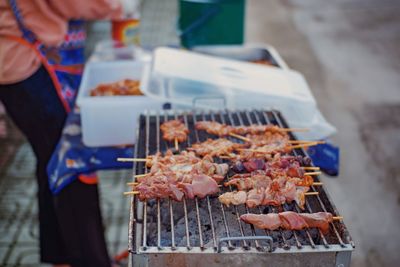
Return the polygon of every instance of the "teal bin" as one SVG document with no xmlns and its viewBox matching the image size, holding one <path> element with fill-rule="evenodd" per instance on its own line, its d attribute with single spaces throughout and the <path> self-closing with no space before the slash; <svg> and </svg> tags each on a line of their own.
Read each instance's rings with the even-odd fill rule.
<svg viewBox="0 0 400 267">
<path fill-rule="evenodd" d="M 181 45 L 188 48 L 199 45 L 233 44 L 242 44 L 244 37 L 245 0 L 180 0 L 179 9 L 178 33 L 181 41 Z"/>
</svg>

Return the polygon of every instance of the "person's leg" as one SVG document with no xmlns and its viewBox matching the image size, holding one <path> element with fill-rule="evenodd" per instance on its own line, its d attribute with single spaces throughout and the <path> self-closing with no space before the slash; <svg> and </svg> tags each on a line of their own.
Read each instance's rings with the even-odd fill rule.
<svg viewBox="0 0 400 267">
<path fill-rule="evenodd" d="M 55 200 L 58 219 L 65 224 L 62 228 L 66 248 L 70 253 L 69 263 L 75 267 L 87 266 L 110 267 L 111 263 L 107 250 L 104 235 L 98 233 L 104 233 L 99 203 L 99 196 L 97 184 L 86 184 L 76 180 L 65 188 L 59 194 L 55 196 Z"/>
<path fill-rule="evenodd" d="M 24 133 L 32 147 L 37 160 L 36 176 L 38 185 L 39 217 L 40 247 L 40 257 L 43 262 L 54 263 L 66 263 L 65 253 L 58 222 L 54 208 L 53 197 L 49 189 L 48 179 L 46 171 L 46 165 L 59 139 L 66 116 L 66 114 L 61 103 L 58 98 L 52 82 L 44 68 L 41 68 L 29 78 L 21 82 L 9 85 L 0 85 L 0 98 L 6 108 L 8 114 L 12 119 L 18 128 Z"/>
<path fill-rule="evenodd" d="M 86 185 L 79 182 L 75 182 L 68 186 L 57 196 L 53 196 L 49 189 L 46 167 L 49 160 L 61 135 L 66 116 L 63 106 L 57 95 L 53 84 L 46 70 L 42 67 L 33 76 L 22 82 L 10 85 L 0 85 L 0 98 L 3 102 L 9 115 L 25 135 L 30 143 L 37 158 L 37 171 L 39 208 L 41 260 L 48 263 L 59 264 L 71 263 L 75 266 L 109 266 L 110 264 L 105 242 L 98 199 L 97 185 Z"/>
</svg>

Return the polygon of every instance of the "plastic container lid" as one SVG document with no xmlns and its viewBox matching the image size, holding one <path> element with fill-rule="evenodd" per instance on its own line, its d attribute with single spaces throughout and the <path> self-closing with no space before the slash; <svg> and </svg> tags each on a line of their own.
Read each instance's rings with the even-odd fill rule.
<svg viewBox="0 0 400 267">
<path fill-rule="evenodd" d="M 284 69 L 217 57 L 181 50 L 169 48 L 159 48 L 155 50 L 151 64 L 147 65 L 144 70 L 141 83 L 141 90 L 147 95 L 172 104 L 176 108 L 229 109 L 241 110 L 246 109 L 276 109 L 282 112 L 291 127 L 303 127 L 312 129 L 307 133 L 299 133 L 298 137 L 305 139 L 322 139 L 336 132 L 335 128 L 326 121 L 318 109 L 315 99 L 312 94 L 305 79 L 299 72 L 288 69 Z"/>
<path fill-rule="evenodd" d="M 152 63 L 144 71 L 142 79 L 142 90 L 147 94 L 165 101 L 185 105 L 193 105 L 197 99 L 202 99 L 223 98 L 226 103 L 226 108 L 238 108 L 232 105 L 232 99 L 239 95 L 246 93 L 249 100 L 254 96 L 259 96 L 283 98 L 291 99 L 295 101 L 306 102 L 311 105 L 316 105 L 315 100 L 309 89 L 305 80 L 301 74 L 292 70 L 286 70 L 244 62 L 226 59 L 180 50 L 169 48 L 159 48 L 155 50 Z M 198 107 L 210 108 L 215 106 L 203 104 Z M 246 107 L 247 99 L 241 99 Z M 252 107 L 251 102 L 247 106 Z"/>
</svg>

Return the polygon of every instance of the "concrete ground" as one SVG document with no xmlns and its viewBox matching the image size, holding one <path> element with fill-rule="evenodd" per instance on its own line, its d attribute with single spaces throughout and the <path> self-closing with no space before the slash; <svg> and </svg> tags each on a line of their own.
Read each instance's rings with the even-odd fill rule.
<svg viewBox="0 0 400 267">
<path fill-rule="evenodd" d="M 342 215 L 357 246 L 352 259 L 352 266 L 398 266 L 400 259 L 400 233 L 399 229 L 400 215 L 400 162 L 398 158 L 400 143 L 400 1 L 344 0 L 327 1 L 307 0 L 265 1 L 260 0 L 248 0 L 246 42 L 266 42 L 275 46 L 290 66 L 305 75 L 324 115 L 339 130 L 333 139 L 341 148 L 341 170 L 339 178 L 322 178 Z"/>
<path fill-rule="evenodd" d="M 247 0 L 246 35 L 247 42 L 269 43 L 276 47 L 288 64 L 305 75 L 324 115 L 339 130 L 332 140 L 341 147 L 341 172 L 338 178 L 323 177 L 323 181 L 342 215 L 356 244 L 352 259 L 352 266 L 397 266 L 400 261 L 400 232 L 398 228 L 400 220 L 400 166 L 397 154 L 400 149 L 400 75 L 400 1 L 334 0 L 329 1 L 307 0 Z M 37 266 L 37 234 L 34 199 L 33 166 L 34 159 L 26 143 L 4 115 L 0 116 L 0 266 Z M 115 172 L 102 172 L 102 202 L 110 253 L 115 254 L 126 246 L 127 204 L 119 195 L 124 189 L 123 182 L 115 184 L 117 177 L 129 177 L 129 171 Z M 173 32 L 176 0 L 165 1 L 159 6 L 156 1 L 147 0 L 145 4 L 144 28 L 151 30 L 153 35 L 142 40 L 153 44 L 174 43 Z M 96 38 L 104 36 L 100 31 Z"/>
</svg>

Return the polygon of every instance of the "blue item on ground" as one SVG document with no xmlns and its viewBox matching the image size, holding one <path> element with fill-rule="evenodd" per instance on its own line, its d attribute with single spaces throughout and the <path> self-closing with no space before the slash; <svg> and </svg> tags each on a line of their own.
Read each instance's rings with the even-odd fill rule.
<svg viewBox="0 0 400 267">
<path fill-rule="evenodd" d="M 320 144 L 316 146 L 308 147 L 307 152 L 312 159 L 314 165 L 320 167 L 323 172 L 331 176 L 338 176 L 339 172 L 339 147 L 333 145 L 331 144 L 328 143 L 324 144 Z"/>
</svg>

